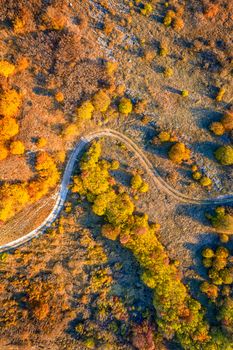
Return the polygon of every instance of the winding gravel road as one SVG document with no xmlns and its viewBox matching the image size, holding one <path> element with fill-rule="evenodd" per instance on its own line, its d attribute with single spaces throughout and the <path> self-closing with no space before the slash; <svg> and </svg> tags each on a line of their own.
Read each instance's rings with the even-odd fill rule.
<svg viewBox="0 0 233 350">
<path fill-rule="evenodd" d="M 115 130 L 105 128 L 99 131 L 94 132 L 82 137 L 76 146 L 71 155 L 65 169 L 62 181 L 60 185 L 59 190 L 56 194 L 56 202 L 49 216 L 44 220 L 42 224 L 32 231 L 16 240 L 0 246 L 0 253 L 17 247 L 27 242 L 36 237 L 52 224 L 52 222 L 56 219 L 64 204 L 69 188 L 68 188 L 77 157 L 83 150 L 85 146 L 96 138 L 105 137 L 112 137 L 124 143 L 129 149 L 135 153 L 143 166 L 154 182 L 157 187 L 162 191 L 173 197 L 178 201 L 198 205 L 224 205 L 227 203 L 233 203 L 233 195 L 217 197 L 218 198 L 211 198 L 203 200 L 192 198 L 183 194 L 170 186 L 160 175 L 141 149 L 127 136 Z"/>
</svg>

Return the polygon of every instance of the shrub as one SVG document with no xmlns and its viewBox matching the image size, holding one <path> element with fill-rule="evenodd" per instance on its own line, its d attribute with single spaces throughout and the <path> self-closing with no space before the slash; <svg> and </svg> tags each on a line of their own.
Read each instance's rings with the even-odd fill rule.
<svg viewBox="0 0 233 350">
<path fill-rule="evenodd" d="M 182 18 L 177 17 L 175 18 L 174 19 L 172 25 L 175 30 L 179 32 L 180 31 L 184 28 L 184 22 Z"/>
<path fill-rule="evenodd" d="M 120 229 L 117 227 L 115 227 L 109 224 L 106 224 L 102 226 L 101 232 L 103 236 L 111 240 L 116 240 L 118 237 L 120 233 Z"/>
<path fill-rule="evenodd" d="M 119 168 L 120 164 L 119 161 L 115 160 L 114 159 L 111 163 L 111 168 L 109 169 L 114 170 L 120 169 Z"/>
<path fill-rule="evenodd" d="M 229 268 L 225 268 L 220 271 L 220 276 L 223 282 L 223 284 L 224 284 L 228 285 L 233 283 L 233 271 Z"/>
<path fill-rule="evenodd" d="M 7 90 L 3 92 L 0 96 L 0 114 L 5 116 L 8 117 L 13 117 L 17 115 L 22 103 L 22 98 L 20 94 L 15 91 L 17 90 L 12 89 L 11 90 Z"/>
<path fill-rule="evenodd" d="M 65 139 L 69 139 L 79 134 L 79 130 L 78 126 L 74 123 L 73 123 L 66 125 L 63 131 L 63 135 Z"/>
<path fill-rule="evenodd" d="M 14 155 L 20 155 L 24 154 L 25 150 L 24 144 L 20 141 L 13 141 L 10 145 L 10 152 Z"/>
<path fill-rule="evenodd" d="M 200 180 L 200 184 L 204 187 L 208 187 L 212 185 L 212 181 L 209 177 L 205 176 L 203 176 Z"/>
<path fill-rule="evenodd" d="M 233 216 L 230 214 L 226 212 L 224 208 L 220 207 L 215 210 L 215 215 L 211 216 L 210 217 L 211 222 L 213 227 L 219 232 L 224 233 L 233 233 Z"/>
<path fill-rule="evenodd" d="M 229 145 L 227 146 L 220 146 L 215 153 L 215 156 L 218 161 L 223 165 L 232 165 L 233 163 L 233 147 Z"/>
<path fill-rule="evenodd" d="M 118 106 L 120 114 L 121 113 L 127 115 L 131 113 L 133 109 L 133 106 L 131 100 L 127 98 L 123 97 L 120 102 L 119 106 Z"/>
<path fill-rule="evenodd" d="M 56 93 L 55 96 L 56 101 L 61 103 L 62 102 L 64 101 L 64 97 L 63 93 L 59 91 L 59 92 Z"/>
<path fill-rule="evenodd" d="M 180 164 L 184 161 L 186 161 L 190 159 L 190 151 L 183 143 L 177 142 L 170 148 L 169 154 L 168 154 L 170 159 L 175 163 Z"/>
<path fill-rule="evenodd" d="M 222 123 L 220 122 L 213 122 L 212 124 L 211 122 L 210 129 L 215 135 L 220 136 L 224 134 L 225 130 L 225 129 Z"/>
<path fill-rule="evenodd" d="M 38 138 L 38 139 L 36 143 L 39 148 L 42 148 L 46 146 L 47 144 L 47 139 L 43 137 L 42 137 Z"/>
<path fill-rule="evenodd" d="M 213 284 L 209 283 L 205 281 L 205 282 L 202 283 L 200 287 L 201 292 L 206 294 L 210 299 L 215 300 L 218 296 L 218 287 Z"/>
<path fill-rule="evenodd" d="M 164 73 L 164 77 L 168 78 L 172 76 L 173 76 L 174 72 L 172 68 L 168 67 L 169 68 L 165 68 Z"/>
<path fill-rule="evenodd" d="M 163 20 L 164 25 L 167 27 L 169 27 L 172 23 L 172 22 L 176 15 L 174 11 L 170 10 L 168 10 Z"/>
<path fill-rule="evenodd" d="M 141 186 L 143 182 L 142 177 L 138 174 L 134 175 L 131 179 L 131 187 L 135 190 L 139 190 L 139 189 Z"/>
<path fill-rule="evenodd" d="M 221 242 L 223 243 L 227 243 L 229 240 L 229 236 L 226 234 L 220 234 L 219 237 Z"/>
<path fill-rule="evenodd" d="M 215 255 L 217 258 L 221 258 L 224 259 L 228 258 L 229 254 L 229 252 L 227 248 L 223 247 L 218 247 L 215 253 Z"/>
<path fill-rule="evenodd" d="M 164 44 L 166 43 L 160 43 L 159 55 L 162 57 L 163 57 L 167 56 L 169 52 L 168 49 L 168 47 Z"/>
<path fill-rule="evenodd" d="M 214 251 L 210 248 L 206 248 L 202 250 L 202 256 L 205 258 L 213 258 L 215 255 Z"/>
<path fill-rule="evenodd" d="M 5 118 L 0 119 L 0 140 L 7 140 L 14 136 L 18 134 L 19 130 L 19 127 L 15 119 L 11 118 L 3 117 Z"/>
<path fill-rule="evenodd" d="M 0 161 L 6 159 L 8 155 L 8 151 L 6 147 L 5 147 L 3 143 L 0 143 Z"/>
<path fill-rule="evenodd" d="M 1 62 L 0 60 L 0 75 L 1 75 L 7 78 L 15 72 L 15 66 L 12 64 L 6 61 L 2 60 Z"/>
<path fill-rule="evenodd" d="M 188 97 L 189 95 L 189 94 L 188 90 L 182 90 L 181 93 L 182 97 Z"/>
<path fill-rule="evenodd" d="M 102 90 L 101 90 L 96 94 L 95 94 L 92 100 L 92 103 L 96 111 L 102 112 L 106 112 L 111 102 L 111 100 L 110 98 L 106 92 Z"/>
<path fill-rule="evenodd" d="M 78 109 L 77 107 L 76 114 L 78 119 L 81 120 L 90 120 L 92 117 L 92 113 L 93 115 L 94 108 L 93 104 L 89 101 L 85 101 Z"/>
<path fill-rule="evenodd" d="M 29 201 L 29 195 L 26 186 L 23 184 L 6 184 L 8 183 L 4 184 L 0 187 L 0 221 L 4 222 L 14 216 L 16 212 L 20 211 Z"/>
<path fill-rule="evenodd" d="M 145 4 L 144 5 L 140 12 L 142 12 L 140 13 L 146 16 L 149 16 L 153 11 L 153 6 L 151 4 L 147 3 Z"/>
<path fill-rule="evenodd" d="M 108 75 L 111 76 L 116 72 L 118 65 L 118 63 L 116 62 L 107 61 L 106 63 L 106 67 Z"/>
<path fill-rule="evenodd" d="M 223 98 L 223 96 L 225 93 L 225 89 L 224 88 L 220 88 L 218 93 L 216 97 L 216 101 L 219 102 L 221 102 Z"/>
<path fill-rule="evenodd" d="M 204 267 L 208 268 L 212 267 L 213 262 L 212 258 L 204 258 L 202 261 Z"/>
<path fill-rule="evenodd" d="M 230 131 L 233 130 L 233 112 L 231 111 L 226 111 L 224 114 L 223 118 L 221 119 L 221 123 L 226 131 Z"/>
<path fill-rule="evenodd" d="M 169 142 L 171 137 L 171 134 L 169 132 L 163 131 L 161 132 L 160 132 L 158 136 L 161 142 Z"/>
<path fill-rule="evenodd" d="M 202 177 L 202 176 L 201 172 L 198 171 L 194 171 L 192 175 L 193 179 L 197 181 L 201 179 Z"/>
<path fill-rule="evenodd" d="M 141 193 L 145 193 L 148 192 L 149 188 L 149 184 L 145 182 L 144 181 L 139 189 L 140 194 Z"/>
</svg>

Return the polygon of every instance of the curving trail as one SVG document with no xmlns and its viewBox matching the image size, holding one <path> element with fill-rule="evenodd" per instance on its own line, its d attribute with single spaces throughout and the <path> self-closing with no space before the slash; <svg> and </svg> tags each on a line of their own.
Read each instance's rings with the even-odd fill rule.
<svg viewBox="0 0 233 350">
<path fill-rule="evenodd" d="M 61 184 L 60 185 L 59 190 L 56 194 L 56 202 L 51 212 L 41 225 L 21 238 L 0 246 L 0 252 L 6 251 L 17 247 L 27 242 L 36 237 L 46 229 L 57 217 L 63 206 L 69 189 L 68 188 L 77 157 L 83 150 L 85 146 L 96 138 L 105 137 L 112 137 L 124 143 L 129 149 L 135 153 L 143 166 L 152 179 L 157 188 L 169 195 L 173 197 L 178 201 L 190 204 L 201 205 L 223 205 L 227 203 L 233 203 L 233 195 L 211 198 L 203 200 L 192 198 L 181 193 L 172 187 L 163 179 L 143 152 L 130 138 L 115 130 L 105 128 L 99 131 L 94 132 L 82 137 L 73 151 L 66 166 Z"/>
</svg>

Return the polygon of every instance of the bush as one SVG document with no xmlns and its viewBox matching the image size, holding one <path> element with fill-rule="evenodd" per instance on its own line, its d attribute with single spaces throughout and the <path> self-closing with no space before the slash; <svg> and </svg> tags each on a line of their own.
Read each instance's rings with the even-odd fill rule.
<svg viewBox="0 0 233 350">
<path fill-rule="evenodd" d="M 233 112 L 231 111 L 226 111 L 224 114 L 223 118 L 221 119 L 221 123 L 226 131 L 230 131 L 233 130 Z"/>
<path fill-rule="evenodd" d="M 212 225 L 218 232 L 223 233 L 228 233 L 232 234 L 233 232 L 233 216 L 230 214 L 226 212 L 224 208 L 220 207 L 215 210 L 215 215 L 211 216 L 210 217 L 210 218 Z"/>
<path fill-rule="evenodd" d="M 26 186 L 23 184 L 5 184 L 0 187 L 0 221 L 4 222 L 14 216 L 16 212 L 20 211 L 29 201 L 30 200 L 28 192 Z"/>
<path fill-rule="evenodd" d="M 8 151 L 6 147 L 5 147 L 3 143 L 0 143 L 0 161 L 6 159 L 8 155 Z"/>
<path fill-rule="evenodd" d="M 144 5 L 140 12 L 142 13 L 140 14 L 144 14 L 142 15 L 148 16 L 153 12 L 153 8 L 151 4 L 147 3 L 145 4 Z"/>
<path fill-rule="evenodd" d="M 158 136 L 161 142 L 169 142 L 171 137 L 171 134 L 169 132 L 163 131 L 161 132 L 160 132 Z"/>
<path fill-rule="evenodd" d="M 115 160 L 114 159 L 111 163 L 111 168 L 109 169 L 114 170 L 118 170 L 120 165 L 119 161 Z"/>
<path fill-rule="evenodd" d="M 42 148 L 46 146 L 47 144 L 47 139 L 43 137 L 42 137 L 38 138 L 38 139 L 36 143 L 38 148 Z"/>
<path fill-rule="evenodd" d="M 229 145 L 227 146 L 223 146 L 219 147 L 215 153 L 215 156 L 218 161 L 223 165 L 232 165 L 233 163 L 233 147 Z"/>
<path fill-rule="evenodd" d="M 64 101 L 64 97 L 63 93 L 59 91 L 59 92 L 56 93 L 55 96 L 56 101 L 60 103 Z"/>
<path fill-rule="evenodd" d="M 143 182 L 142 177 L 138 174 L 134 175 L 131 179 L 131 185 L 132 189 L 136 190 L 140 190 L 139 189 L 141 186 Z"/>
<path fill-rule="evenodd" d="M 123 114 L 127 115 L 131 113 L 133 109 L 133 106 L 131 100 L 127 98 L 123 97 L 121 100 L 118 109 L 119 107 L 119 112 Z"/>
<path fill-rule="evenodd" d="M 211 258 L 204 258 L 202 261 L 204 267 L 208 268 L 212 267 L 213 261 L 213 259 Z"/>
<path fill-rule="evenodd" d="M 164 73 L 164 77 L 168 78 L 172 76 L 173 76 L 174 71 L 173 70 L 172 68 L 168 67 L 169 68 L 165 68 Z"/>
<path fill-rule="evenodd" d="M 15 66 L 12 64 L 8 62 L 3 60 L 4 61 L 0 61 L 0 75 L 1 75 L 7 78 L 15 72 Z"/>
<path fill-rule="evenodd" d="M 90 120 L 92 117 L 92 113 L 93 115 L 94 108 L 93 104 L 89 101 L 85 101 L 78 109 L 77 107 L 76 114 L 78 119 L 81 120 Z"/>
<path fill-rule="evenodd" d="M 212 124 L 211 122 L 210 129 L 216 136 L 220 136 L 224 134 L 225 130 L 225 129 L 222 123 L 220 122 L 213 122 Z"/>
<path fill-rule="evenodd" d="M 19 126 L 17 123 L 15 119 L 11 118 L 3 117 L 5 118 L 0 119 L 0 140 L 8 140 L 12 137 L 18 134 L 19 130 Z"/>
<path fill-rule="evenodd" d="M 201 292 L 206 294 L 210 299 L 215 300 L 218 296 L 218 287 L 213 284 L 209 283 L 205 281 L 205 282 L 202 283 L 200 287 Z"/>
<path fill-rule="evenodd" d="M 197 181 L 201 179 L 202 177 L 202 176 L 201 172 L 198 171 L 194 171 L 192 175 L 193 179 Z"/>
<path fill-rule="evenodd" d="M 109 106 L 110 106 L 111 100 L 107 93 L 102 90 L 101 90 L 96 94 L 95 94 L 92 100 L 92 103 L 96 111 L 102 112 L 106 112 Z"/>
<path fill-rule="evenodd" d="M 188 90 L 182 90 L 181 93 L 182 97 L 188 97 L 189 95 L 189 94 Z"/>
<path fill-rule="evenodd" d="M 171 160 L 175 163 L 180 164 L 184 161 L 186 161 L 190 159 L 190 150 L 182 143 L 178 142 L 171 146 L 168 156 L 169 155 L 170 160 Z"/>
<path fill-rule="evenodd" d="M 182 18 L 176 17 L 173 21 L 172 25 L 174 29 L 178 32 L 181 31 L 184 27 L 184 22 Z"/>
<path fill-rule="evenodd" d="M 3 92 L 0 96 L 0 114 L 7 117 L 13 117 L 17 115 L 22 103 L 22 98 L 20 94 L 15 91 L 17 90 L 12 89 L 11 90 L 7 90 Z"/>
<path fill-rule="evenodd" d="M 172 22 L 176 15 L 174 11 L 170 10 L 168 10 L 163 20 L 164 25 L 167 27 L 169 27 L 172 23 Z"/>
<path fill-rule="evenodd" d="M 14 155 L 20 155 L 24 154 L 25 150 L 24 144 L 20 141 L 13 141 L 10 145 L 10 152 Z"/>
<path fill-rule="evenodd" d="M 206 248 L 202 250 L 202 256 L 205 258 L 213 258 L 215 255 L 214 251 L 210 248 Z"/>
<path fill-rule="evenodd" d="M 216 101 L 219 102 L 221 102 L 223 98 L 223 96 L 225 93 L 225 89 L 224 88 L 220 88 L 218 93 L 216 97 Z"/>
<path fill-rule="evenodd" d="M 120 233 L 120 229 L 117 227 L 115 227 L 109 224 L 106 224 L 102 226 L 101 232 L 103 236 L 111 240 L 116 240 L 118 237 Z"/>
<path fill-rule="evenodd" d="M 205 176 L 203 176 L 200 180 L 200 184 L 204 187 L 208 187 L 212 185 L 212 181 L 209 177 Z"/>
</svg>

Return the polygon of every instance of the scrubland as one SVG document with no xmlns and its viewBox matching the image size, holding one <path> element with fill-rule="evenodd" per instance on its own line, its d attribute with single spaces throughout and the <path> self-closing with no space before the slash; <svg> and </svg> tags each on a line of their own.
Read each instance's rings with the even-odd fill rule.
<svg viewBox="0 0 233 350">
<path fill-rule="evenodd" d="M 0 29 L 1 43 L 0 80 L 0 243 L 6 243 L 22 236 L 39 225 L 51 210 L 70 154 L 81 137 L 104 128 L 114 129 L 131 138 L 145 154 L 163 180 L 182 195 L 199 200 L 197 204 L 182 202 L 162 191 L 141 163 L 136 152 L 127 149 L 127 145 L 107 137 L 92 142 L 76 161 L 65 205 L 52 225 L 41 235 L 24 246 L 0 254 L 1 292 L 0 299 L 1 349 L 81 349 L 128 349 L 151 350 L 159 349 L 233 350 L 233 255 L 232 235 L 233 231 L 232 182 L 233 168 L 232 45 L 231 41 L 233 4 L 229 1 L 154 1 L 121 0 L 49 1 L 23 0 L 19 2 L 0 0 Z M 220 207 L 214 204 L 215 198 L 222 198 Z M 208 206 L 203 204 L 206 199 L 212 200 Z"/>
</svg>

